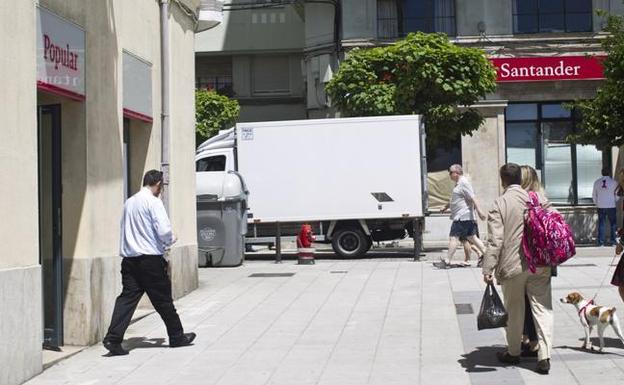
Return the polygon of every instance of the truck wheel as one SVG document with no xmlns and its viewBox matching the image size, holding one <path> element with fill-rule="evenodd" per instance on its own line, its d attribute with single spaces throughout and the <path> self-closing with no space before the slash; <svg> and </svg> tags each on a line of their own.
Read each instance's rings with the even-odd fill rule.
<svg viewBox="0 0 624 385">
<path fill-rule="evenodd" d="M 332 246 L 334 251 L 340 256 L 345 258 L 360 257 L 366 253 L 372 244 L 368 237 L 359 229 L 355 228 L 343 228 L 338 230 L 337 230 L 332 239 Z"/>
</svg>

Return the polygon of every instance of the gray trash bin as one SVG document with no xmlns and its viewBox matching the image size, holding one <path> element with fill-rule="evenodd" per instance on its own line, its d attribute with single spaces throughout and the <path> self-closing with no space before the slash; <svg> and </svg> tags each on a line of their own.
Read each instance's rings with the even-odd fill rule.
<svg viewBox="0 0 624 385">
<path fill-rule="evenodd" d="M 233 170 L 223 174 L 223 182 L 221 186 L 215 188 L 215 194 L 203 194 L 197 196 L 197 218 L 198 246 L 199 250 L 198 261 L 199 266 L 237 266 L 243 263 L 245 247 L 244 240 L 247 230 L 247 191 L 242 177 Z"/>
</svg>

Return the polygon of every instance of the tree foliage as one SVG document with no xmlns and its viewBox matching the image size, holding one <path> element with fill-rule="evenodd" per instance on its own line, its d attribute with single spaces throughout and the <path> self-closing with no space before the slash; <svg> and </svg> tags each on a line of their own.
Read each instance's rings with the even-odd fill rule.
<svg viewBox="0 0 624 385">
<path fill-rule="evenodd" d="M 603 84 L 597 91 L 596 98 L 589 100 L 578 101 L 573 105 L 581 113 L 582 119 L 579 131 L 568 138 L 571 142 L 583 144 L 593 144 L 602 149 L 614 146 L 624 145 L 624 16 L 611 15 L 601 12 L 603 16 L 607 18 L 607 23 L 604 31 L 609 33 L 601 43 L 603 48 L 608 55 L 604 61 L 604 68 L 605 80 Z"/>
<path fill-rule="evenodd" d="M 198 89 L 195 96 L 196 110 L 196 143 L 199 144 L 203 141 L 217 134 L 219 130 L 226 128 L 236 123 L 240 112 L 239 102 L 219 94 L 213 90 Z"/>
<path fill-rule="evenodd" d="M 410 34 L 404 39 L 389 46 L 366 49 L 353 49 L 342 63 L 339 70 L 328 84 L 326 89 L 334 106 L 347 116 L 363 116 L 409 114 L 422 114 L 425 118 L 428 144 L 442 144 L 456 138 L 458 134 L 470 134 L 479 128 L 484 119 L 477 110 L 469 107 L 495 89 L 495 71 L 483 52 L 477 49 L 453 45 L 445 34 Z"/>
</svg>

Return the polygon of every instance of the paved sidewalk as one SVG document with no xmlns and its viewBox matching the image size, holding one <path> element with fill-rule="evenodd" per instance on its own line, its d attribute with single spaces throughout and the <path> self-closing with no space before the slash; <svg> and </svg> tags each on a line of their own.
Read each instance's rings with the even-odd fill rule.
<svg viewBox="0 0 624 385">
<path fill-rule="evenodd" d="M 576 289 L 589 297 L 594 295 L 612 260 L 610 248 L 579 249 L 579 255 L 559 269 L 559 276 L 554 278 L 555 346 L 550 376 L 540 376 L 533 372 L 536 360 L 524 359 L 519 367 L 501 366 L 493 357 L 505 342 L 502 329 L 477 332 L 475 314 L 458 314 L 456 306 L 477 312 L 484 288 L 479 268 L 439 270 L 430 264 L 441 253 L 428 253 L 429 261 L 411 262 L 409 251 L 401 257 L 384 258 L 390 251 L 375 251 L 376 258 L 354 260 L 322 259 L 313 266 L 299 266 L 289 259 L 279 266 L 269 261 L 251 261 L 238 268 L 200 269 L 200 288 L 176 303 L 185 328 L 199 334 L 193 347 L 168 349 L 164 325 L 155 313 L 130 326 L 124 345 L 131 350 L 130 356 L 106 357 L 104 347 L 96 345 L 48 369 L 27 384 L 134 384 L 302 385 L 307 384 L 337 385 L 362 384 L 479 384 L 624 384 L 624 346 L 609 329 L 606 333 L 606 354 L 597 354 L 579 350 L 583 333 L 573 306 L 559 303 L 557 299 Z M 624 313 L 624 307 L 615 289 L 607 283 L 596 300 L 599 304 L 614 305 Z M 291 276 L 249 277 L 252 273 L 295 273 Z"/>
</svg>

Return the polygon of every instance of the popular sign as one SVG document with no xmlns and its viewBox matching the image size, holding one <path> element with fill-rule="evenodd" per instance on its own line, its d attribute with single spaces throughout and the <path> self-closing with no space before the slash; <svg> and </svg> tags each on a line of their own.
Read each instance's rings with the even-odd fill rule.
<svg viewBox="0 0 624 385">
<path fill-rule="evenodd" d="M 68 97 L 75 100 L 85 100 L 85 67 L 85 34 L 84 30 L 43 8 L 37 7 L 37 87 L 41 89 Z"/>
<path fill-rule="evenodd" d="M 606 56 L 560 56 L 558 57 L 526 57 L 504 58 L 491 58 L 490 60 L 496 68 L 497 74 L 497 82 L 516 82 L 539 81 L 568 80 L 592 80 L 604 78 L 602 62 Z"/>
</svg>

